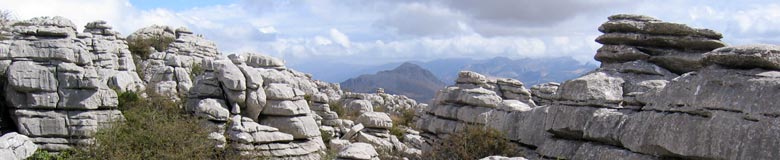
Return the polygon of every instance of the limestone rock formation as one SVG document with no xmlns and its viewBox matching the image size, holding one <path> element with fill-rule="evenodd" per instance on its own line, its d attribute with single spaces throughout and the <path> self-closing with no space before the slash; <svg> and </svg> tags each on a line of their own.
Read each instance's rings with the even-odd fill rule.
<svg viewBox="0 0 780 160">
<path fill-rule="evenodd" d="M 378 155 L 378 154 L 374 149 L 374 147 L 369 144 L 363 143 L 354 143 L 350 145 L 339 151 L 337 159 L 352 160 L 379 160 Z"/>
<path fill-rule="evenodd" d="M 12 25 L 13 39 L 0 41 L 0 74 L 6 104 L 0 105 L 2 111 L 10 111 L 8 116 L 13 119 L 16 130 L 20 133 L 27 136 L 42 149 L 55 152 L 69 148 L 74 145 L 91 143 L 91 138 L 98 129 L 104 127 L 114 121 L 120 121 L 124 119 L 117 107 L 117 94 L 113 89 L 120 91 L 136 91 L 144 89 L 144 84 L 135 72 L 135 67 L 126 43 L 121 36 L 103 21 L 96 21 L 87 24 L 83 33 L 78 32 L 72 22 L 61 17 L 41 17 L 16 22 Z"/>
<path fill-rule="evenodd" d="M 2 135 L 0 138 L 0 159 L 7 160 L 21 159 L 25 159 L 33 155 L 33 154 L 38 148 L 38 146 L 34 144 L 32 140 L 26 136 L 13 132 Z"/>
<path fill-rule="evenodd" d="M 499 94 L 488 85 L 484 85 L 482 76 L 469 73 L 462 73 L 456 85 L 443 90 L 437 95 L 437 100 L 417 122 L 427 143 L 432 143 L 438 138 L 457 131 L 468 125 L 483 125 L 497 129 L 505 133 L 509 139 L 525 146 L 528 157 L 550 157 L 566 159 L 662 159 L 671 158 L 694 159 L 770 159 L 780 156 L 778 149 L 778 132 L 774 126 L 778 125 L 776 108 L 778 101 L 772 98 L 779 92 L 780 75 L 775 66 L 778 55 L 777 46 L 767 45 L 756 45 L 724 47 L 719 33 L 705 29 L 695 29 L 680 24 L 663 22 L 650 17 L 634 15 L 614 15 L 599 29 L 606 34 L 596 40 L 604 45 L 595 56 L 602 63 L 601 67 L 587 74 L 560 84 L 550 83 L 533 86 L 530 92 L 535 105 L 508 107 L 517 109 L 505 111 L 497 107 L 507 101 L 506 96 L 494 101 L 493 95 Z"/>
<path fill-rule="evenodd" d="M 618 14 L 609 17 L 609 21 L 603 24 L 599 27 L 599 31 L 606 33 L 595 40 L 604 45 L 596 54 L 595 59 L 606 63 L 635 61 L 636 60 L 647 60 L 675 73 L 680 74 L 686 72 L 697 70 L 703 67 L 701 61 L 703 57 L 702 54 L 717 48 L 725 46 L 725 44 L 718 40 L 723 37 L 720 33 L 707 29 L 692 28 L 683 24 L 664 22 L 651 17 L 635 15 Z"/>
<path fill-rule="evenodd" d="M 512 157 L 496 156 L 488 156 L 490 157 L 485 157 L 479 160 L 528 160 L 522 157 Z"/>
<path fill-rule="evenodd" d="M 188 99 L 187 110 L 208 119 L 216 129 L 212 134 L 217 142 L 232 142 L 228 145 L 239 150 L 242 155 L 278 158 L 319 159 L 319 152 L 326 147 L 320 136 L 320 128 L 315 120 L 316 114 L 310 110 L 309 104 L 303 95 L 318 95 L 315 101 L 322 103 L 327 100 L 326 94 L 319 91 L 315 83 L 307 77 L 284 67 L 282 63 L 274 58 L 257 54 L 240 54 L 242 55 L 218 56 L 213 59 L 203 59 L 202 64 L 204 71 L 203 75 L 196 77 L 192 87 L 187 95 Z"/>
<path fill-rule="evenodd" d="M 149 59 L 143 59 L 139 62 L 143 80 L 151 86 L 152 91 L 158 94 L 174 98 L 184 97 L 194 85 L 196 74 L 202 74 L 203 70 L 201 62 L 213 59 L 220 54 L 214 42 L 210 41 L 199 35 L 194 34 L 186 28 L 173 29 L 167 26 L 150 26 L 139 30 L 127 37 L 130 42 L 138 39 L 159 38 L 163 39 L 167 38 L 175 40 L 167 46 L 165 50 L 157 52 L 161 48 L 155 48 L 154 52 L 147 57 Z"/>
</svg>

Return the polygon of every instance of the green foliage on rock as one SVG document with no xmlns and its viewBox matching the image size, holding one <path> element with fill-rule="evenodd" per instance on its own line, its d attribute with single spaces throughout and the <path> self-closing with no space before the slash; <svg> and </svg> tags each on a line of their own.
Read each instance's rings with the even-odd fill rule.
<svg viewBox="0 0 780 160">
<path fill-rule="evenodd" d="M 54 154 L 47 151 L 45 150 L 39 149 L 35 151 L 33 155 L 27 158 L 27 160 L 64 160 L 71 159 L 72 152 L 71 150 L 67 150 L 59 153 L 58 154 Z"/>
<path fill-rule="evenodd" d="M 134 56 L 137 56 L 144 60 L 148 59 L 150 54 L 154 53 L 154 51 L 161 52 L 167 50 L 168 47 L 175 39 L 171 37 L 157 36 L 152 36 L 148 38 L 134 38 L 128 40 L 128 45 L 129 49 Z M 150 47 L 154 47 L 154 50 L 151 48 Z"/>
<path fill-rule="evenodd" d="M 454 133 L 443 139 L 439 142 L 433 143 L 431 151 L 424 153 L 423 157 L 428 157 L 432 159 L 478 159 L 489 156 L 496 155 L 500 155 L 510 157 L 520 156 L 516 144 L 505 138 L 504 134 L 497 130 L 487 127 L 468 127 L 463 131 Z"/>
<path fill-rule="evenodd" d="M 80 146 L 69 159 L 236 159 L 240 158 L 237 154 L 217 147 L 213 141 L 207 138 L 210 129 L 203 126 L 205 119 L 201 119 L 184 112 L 178 103 L 164 97 L 150 94 L 149 98 L 143 98 L 132 92 L 126 92 L 119 95 L 120 105 L 126 121 L 115 123 L 110 127 L 99 130 L 95 137 L 95 144 L 88 146 Z"/>
</svg>

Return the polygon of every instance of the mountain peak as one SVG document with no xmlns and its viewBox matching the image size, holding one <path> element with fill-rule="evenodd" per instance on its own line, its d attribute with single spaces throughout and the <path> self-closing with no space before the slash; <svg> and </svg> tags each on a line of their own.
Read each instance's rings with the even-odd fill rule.
<svg viewBox="0 0 780 160">
<path fill-rule="evenodd" d="M 380 71 L 375 74 L 362 75 L 358 77 L 349 79 L 341 83 L 341 87 L 349 89 L 355 92 L 371 93 L 375 92 L 377 88 L 383 88 L 388 93 L 405 95 L 418 101 L 425 102 L 429 101 L 435 93 L 437 91 L 445 86 L 446 84 L 440 80 L 433 74 L 429 71 L 416 64 L 408 62 L 406 62 L 391 70 Z"/>
<path fill-rule="evenodd" d="M 404 63 L 395 68 L 394 70 L 424 70 L 423 68 L 416 64 L 409 62 L 404 62 Z"/>
</svg>

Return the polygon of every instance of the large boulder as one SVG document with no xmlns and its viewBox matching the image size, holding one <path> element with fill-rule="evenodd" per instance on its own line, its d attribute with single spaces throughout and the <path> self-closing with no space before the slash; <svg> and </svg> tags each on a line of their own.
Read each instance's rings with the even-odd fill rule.
<svg viewBox="0 0 780 160">
<path fill-rule="evenodd" d="M 744 69 L 759 68 L 774 70 L 780 70 L 780 46 L 772 45 L 744 45 L 742 46 L 735 46 L 720 48 L 712 51 L 705 54 L 704 63 L 707 64 L 715 64 L 727 67 Z"/>
<path fill-rule="evenodd" d="M 605 45 L 597 51 L 595 59 L 605 63 L 619 63 L 638 60 L 646 60 L 661 66 L 678 74 L 697 70 L 705 66 L 702 63 L 703 53 L 710 51 L 714 49 L 726 46 L 727 45 L 719 40 L 723 37 L 720 33 L 707 29 L 692 28 L 682 24 L 661 21 L 651 17 L 636 15 L 619 14 L 610 16 L 608 21 L 602 24 L 599 29 L 603 34 L 596 39 L 597 42 Z"/>
<path fill-rule="evenodd" d="M 392 120 L 388 115 L 388 114 L 381 112 L 366 112 L 362 114 L 357 118 L 356 123 L 358 123 L 363 124 L 365 127 L 372 128 L 390 129 L 393 125 Z"/>
<path fill-rule="evenodd" d="M 365 160 L 378 160 L 378 154 L 372 145 L 365 143 L 353 143 L 338 152 L 337 159 L 344 159 Z"/>
<path fill-rule="evenodd" d="M 29 137 L 13 132 L 2 135 L 0 138 L 0 159 L 7 160 L 19 160 L 26 159 L 34 154 L 38 147 Z"/>
</svg>

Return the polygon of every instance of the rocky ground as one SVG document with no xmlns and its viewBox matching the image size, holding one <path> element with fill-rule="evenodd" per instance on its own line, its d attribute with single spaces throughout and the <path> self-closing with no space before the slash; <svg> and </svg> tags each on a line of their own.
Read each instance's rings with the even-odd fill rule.
<svg viewBox="0 0 780 160">
<path fill-rule="evenodd" d="M 209 137 L 219 147 L 234 150 L 244 156 L 277 159 L 321 159 L 332 151 L 335 159 L 379 159 L 384 152 L 399 157 L 418 157 L 445 138 L 470 126 L 490 127 L 502 131 L 507 139 L 519 145 L 524 158 L 492 156 L 483 159 L 777 159 L 780 155 L 780 133 L 777 108 L 780 79 L 780 47 L 771 45 L 728 46 L 719 40 L 723 35 L 712 30 L 695 28 L 637 15 L 613 15 L 598 30 L 604 33 L 595 40 L 604 45 L 596 52 L 595 59 L 603 63 L 601 67 L 580 77 L 560 83 L 547 83 L 528 87 L 516 79 L 491 78 L 469 71 L 460 72 L 455 84 L 439 91 L 430 106 L 402 96 L 383 93 L 354 93 L 342 91 L 338 85 L 312 79 L 310 75 L 287 68 L 283 60 L 257 53 L 222 54 L 211 41 L 184 28 L 173 29 L 166 26 L 152 26 L 141 29 L 124 38 L 103 21 L 90 22 L 81 33 L 69 20 L 59 17 L 43 17 L 11 23 L 9 36 L 0 42 L 0 86 L 5 91 L 0 102 L 0 130 L 0 159 L 24 159 L 38 149 L 54 152 L 92 143 L 96 131 L 124 119 L 118 107 L 118 94 L 128 91 L 152 93 L 185 102 L 182 108 L 192 114 L 209 120 L 204 125 L 210 129 Z M 127 42 L 151 37 L 162 37 L 174 40 L 166 48 L 152 48 L 147 58 L 134 57 Z M 410 114 L 415 118 L 411 126 L 398 126 L 399 118 Z"/>
</svg>

